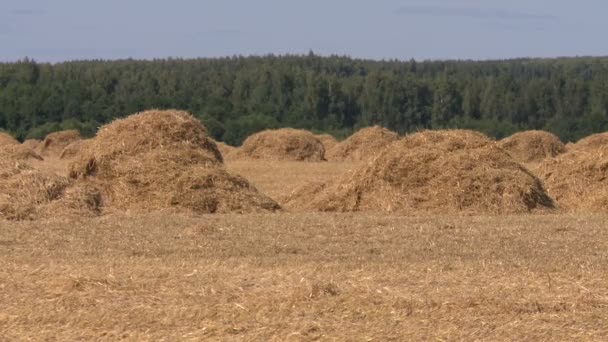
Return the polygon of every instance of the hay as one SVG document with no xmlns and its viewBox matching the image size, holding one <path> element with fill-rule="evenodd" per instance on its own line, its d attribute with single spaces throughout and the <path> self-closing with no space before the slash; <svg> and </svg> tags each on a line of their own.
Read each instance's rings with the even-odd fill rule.
<svg viewBox="0 0 608 342">
<path fill-rule="evenodd" d="M 590 213 L 606 213 L 608 209 L 608 146 L 594 143 L 599 140 L 592 139 L 589 144 L 585 143 L 585 146 L 597 146 L 593 148 L 584 148 L 580 146 L 554 158 L 546 160 L 535 169 L 536 174 L 542 179 L 550 196 L 555 199 L 558 206 L 568 211 Z"/>
<path fill-rule="evenodd" d="M 345 140 L 336 145 L 327 152 L 327 159 L 331 161 L 363 161 L 375 156 L 383 149 L 399 138 L 398 135 L 390 130 L 377 126 L 365 128 L 360 130 Z"/>
<path fill-rule="evenodd" d="M 40 144 L 41 146 L 42 141 L 37 139 L 26 139 L 21 145 L 30 149 L 34 151 L 36 151 L 40 149 Z"/>
<path fill-rule="evenodd" d="M 224 170 L 220 152 L 202 124 L 185 112 L 173 111 L 147 111 L 114 122 L 101 128 L 97 136 L 89 142 L 84 150 L 70 167 L 70 177 L 76 180 L 78 184 L 88 184 L 99 192 L 102 211 L 113 210 L 164 210 L 187 211 L 199 213 L 213 213 L 273 211 L 279 209 L 277 203 L 261 194 L 243 178 L 231 175 Z"/>
<path fill-rule="evenodd" d="M 77 130 L 67 130 L 65 131 L 61 131 L 48 134 L 43 141 L 39 146 L 39 150 L 41 155 L 46 156 L 59 156 L 62 152 L 65 147 L 76 141 L 82 140 L 82 136 L 80 134 Z"/>
<path fill-rule="evenodd" d="M 223 142 L 216 142 L 216 144 L 222 156 L 223 160 L 228 160 L 232 159 L 237 150 L 238 150 L 237 147 L 232 146 L 227 144 Z"/>
<path fill-rule="evenodd" d="M 66 146 L 59 155 L 60 159 L 71 159 L 77 157 L 87 150 L 90 143 L 90 139 L 85 139 L 74 141 Z"/>
<path fill-rule="evenodd" d="M 338 144 L 338 140 L 333 136 L 329 134 L 318 134 L 314 136 L 324 145 L 325 151 L 329 151 L 330 150 Z"/>
<path fill-rule="evenodd" d="M 554 207 L 552 201 L 546 194 L 540 181 L 526 169 L 513 160 L 508 154 L 494 144 L 492 140 L 476 132 L 455 130 L 451 131 L 426 131 L 408 136 L 390 145 L 377 157 L 361 168 L 329 182 L 313 184 L 296 190 L 286 201 L 287 207 L 299 210 L 336 211 L 377 211 L 411 213 L 454 213 L 497 214 L 526 213 Z"/>
<path fill-rule="evenodd" d="M 2 132 L 0 132 L 0 147 L 3 147 L 9 145 L 15 145 L 20 143 L 14 138 L 10 135 L 6 133 Z"/>
<path fill-rule="evenodd" d="M 603 133 L 599 133 L 591 135 L 581 139 L 573 144 L 568 144 L 568 150 L 584 150 L 595 149 L 601 147 L 608 147 L 608 131 Z"/>
<path fill-rule="evenodd" d="M 11 144 L 0 147 L 0 159 L 15 160 L 23 161 L 32 160 L 42 160 L 43 158 L 32 149 L 20 144 Z"/>
<path fill-rule="evenodd" d="M 0 160 L 0 218 L 11 220 L 18 220 L 35 219 L 39 217 L 39 212 L 40 208 L 58 199 L 69 184 L 68 179 L 46 171 L 37 170 L 26 163 L 18 161 Z"/>
<path fill-rule="evenodd" d="M 511 136 L 500 141 L 498 145 L 510 154 L 513 158 L 522 163 L 532 163 L 539 162 L 546 158 L 553 157 L 565 152 L 565 147 L 558 137 L 551 133 L 543 131 L 533 130 L 516 133 Z"/>
<path fill-rule="evenodd" d="M 307 131 L 288 128 L 273 130 L 268 130 L 257 133 L 247 138 L 237 152 L 238 158 L 247 159 L 257 159 L 287 161 L 325 161 L 325 149 L 322 143 L 311 133 Z"/>
</svg>

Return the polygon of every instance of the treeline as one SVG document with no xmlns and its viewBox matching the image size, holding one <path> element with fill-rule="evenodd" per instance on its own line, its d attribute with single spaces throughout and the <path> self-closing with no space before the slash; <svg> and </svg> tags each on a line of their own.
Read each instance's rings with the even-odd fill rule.
<svg viewBox="0 0 608 342">
<path fill-rule="evenodd" d="M 542 129 L 554 132 L 567 141 L 608 129 L 608 58 L 532 59 L 481 62 L 465 61 L 404 62 L 359 60 L 343 57 L 319 57 L 311 53 L 307 56 L 275 56 L 185 60 L 177 59 L 146 61 L 127 60 L 115 61 L 82 61 L 57 64 L 43 64 L 27 59 L 18 62 L 0 64 L 0 127 L 21 139 L 42 137 L 52 131 L 71 128 L 78 128 L 86 135 L 94 134 L 97 127 L 116 118 L 150 108 L 175 108 L 189 111 L 202 120 L 215 138 L 237 145 L 248 135 L 262 129 L 290 126 L 343 136 L 360 127 L 379 124 L 401 133 L 427 128 L 473 128 L 499 138 L 519 130 Z"/>
</svg>

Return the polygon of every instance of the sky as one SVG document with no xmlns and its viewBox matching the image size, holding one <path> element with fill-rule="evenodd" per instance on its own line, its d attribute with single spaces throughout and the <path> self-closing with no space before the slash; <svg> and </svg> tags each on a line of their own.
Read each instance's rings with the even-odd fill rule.
<svg viewBox="0 0 608 342">
<path fill-rule="evenodd" d="M 469 59 L 481 60 L 525 57 L 608 56 L 608 46 L 604 41 L 608 26 L 608 0 L 598 0 L 318 0 L 102 0 L 0 0 L 0 61 L 13 61 L 28 57 L 40 62 L 56 62 L 85 59 L 147 59 L 171 57 L 185 58 L 277 54 L 304 54 L 311 51 L 321 55 L 346 55 L 357 58 L 406 60 Z"/>
</svg>

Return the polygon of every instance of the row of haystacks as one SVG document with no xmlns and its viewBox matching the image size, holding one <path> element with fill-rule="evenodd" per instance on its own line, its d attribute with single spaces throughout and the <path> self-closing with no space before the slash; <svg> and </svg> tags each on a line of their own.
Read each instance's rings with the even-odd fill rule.
<svg viewBox="0 0 608 342">
<path fill-rule="evenodd" d="M 202 124 L 187 113 L 178 111 L 146 111 L 111 123 L 101 128 L 94 138 L 84 141 L 71 139 L 71 143 L 58 139 L 65 147 L 80 141 L 80 145 L 73 148 L 73 160 L 69 166 L 69 177 L 62 177 L 45 171 L 37 170 L 25 162 L 12 157 L 4 159 L 0 167 L 0 217 L 7 219 L 30 219 L 52 215 L 94 215 L 117 211 L 152 211 L 163 210 L 200 213 L 258 212 L 273 211 L 281 209 L 276 202 L 262 194 L 245 179 L 228 173 L 224 168 L 222 155 Z"/>
<path fill-rule="evenodd" d="M 237 148 L 226 145 L 221 147 L 226 151 L 225 155 L 229 156 L 228 160 L 263 160 L 286 161 L 306 161 L 310 162 L 331 161 L 364 161 L 376 155 L 379 150 L 383 149 L 398 138 L 397 134 L 379 126 L 375 126 L 360 130 L 342 142 L 338 142 L 334 137 L 328 134 L 315 135 L 308 131 L 289 128 L 262 131 L 249 136 L 243 143 L 241 147 Z"/>
<path fill-rule="evenodd" d="M 493 141 L 480 133 L 464 130 L 424 131 L 407 136 L 392 143 L 367 164 L 352 172 L 330 181 L 306 186 L 296 190 L 286 201 L 286 205 L 294 210 L 337 211 L 341 212 L 364 211 L 397 212 L 406 214 L 419 213 L 439 213 L 504 214 L 527 213 L 552 209 L 555 205 L 545 191 L 540 180 L 517 162 Z"/>
<path fill-rule="evenodd" d="M 178 111 L 146 111 L 103 126 L 93 139 L 83 140 L 76 131 L 51 134 L 43 141 L 20 144 L 10 136 L 0 133 L 0 218 L 23 219 L 62 214 L 95 215 L 116 211 L 136 211 L 165 210 L 201 213 L 258 212 L 276 211 L 280 207 L 275 201 L 260 193 L 244 177 L 228 174 L 222 160 L 251 159 L 290 161 L 368 161 L 358 168 L 336 179 L 301 187 L 285 199 L 284 203 L 288 208 L 299 211 L 374 211 L 410 214 L 443 213 L 488 214 L 508 214 L 542 212 L 555 208 L 586 212 L 605 212 L 608 208 L 608 134 L 597 134 L 565 147 L 555 135 L 540 131 L 521 132 L 497 142 L 480 133 L 466 130 L 423 131 L 402 137 L 378 126 L 363 129 L 340 143 L 328 135 L 319 136 L 306 131 L 291 129 L 268 130 L 252 135 L 238 148 L 213 141 L 202 124 L 187 113 Z M 68 178 L 32 167 L 31 163 L 48 156 L 57 156 L 70 163 Z"/>
</svg>

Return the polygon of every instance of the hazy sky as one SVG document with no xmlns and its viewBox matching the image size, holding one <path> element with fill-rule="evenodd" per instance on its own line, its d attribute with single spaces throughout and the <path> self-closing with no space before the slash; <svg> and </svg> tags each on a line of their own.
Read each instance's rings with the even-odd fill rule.
<svg viewBox="0 0 608 342">
<path fill-rule="evenodd" d="M 39 61 L 56 61 L 98 58 L 212 57 L 230 55 L 306 53 L 310 50 L 323 55 L 336 54 L 367 58 L 430 59 L 490 59 L 520 57 L 543 57 L 589 55 L 608 55 L 605 35 L 608 31 L 608 1 L 601 0 L 311 0 L 95 0 L 0 0 L 0 61 L 12 61 L 27 56 Z"/>
</svg>

